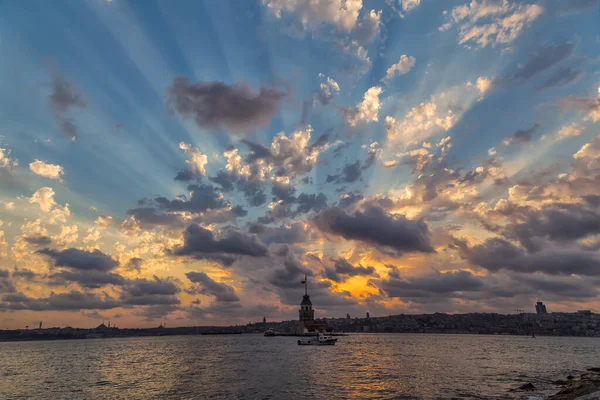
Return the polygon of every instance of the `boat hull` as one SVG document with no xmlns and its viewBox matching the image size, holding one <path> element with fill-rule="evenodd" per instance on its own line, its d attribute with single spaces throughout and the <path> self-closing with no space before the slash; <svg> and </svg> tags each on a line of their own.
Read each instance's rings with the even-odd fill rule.
<svg viewBox="0 0 600 400">
<path fill-rule="evenodd" d="M 308 339 L 309 340 L 299 340 L 297 341 L 298 345 L 302 346 L 303 345 L 316 345 L 320 346 L 327 345 L 335 345 L 338 339 L 334 339 L 325 341 L 321 341 Z"/>
</svg>

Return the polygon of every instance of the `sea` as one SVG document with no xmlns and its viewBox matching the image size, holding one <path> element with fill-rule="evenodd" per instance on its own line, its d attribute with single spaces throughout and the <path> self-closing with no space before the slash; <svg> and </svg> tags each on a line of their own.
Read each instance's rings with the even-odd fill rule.
<svg viewBox="0 0 600 400">
<path fill-rule="evenodd" d="M 559 390 L 551 381 L 584 372 L 587 367 L 600 367 L 600 338 L 541 337 L 427 334 L 353 334 L 339 338 L 336 346 L 298 346 L 296 337 L 265 337 L 259 334 L 142 337 L 52 341 L 10 342 L 0 343 L 0 399 L 335 399 L 541 399 Z M 537 389 L 532 392 L 510 392 L 525 383 L 532 383 Z"/>
</svg>

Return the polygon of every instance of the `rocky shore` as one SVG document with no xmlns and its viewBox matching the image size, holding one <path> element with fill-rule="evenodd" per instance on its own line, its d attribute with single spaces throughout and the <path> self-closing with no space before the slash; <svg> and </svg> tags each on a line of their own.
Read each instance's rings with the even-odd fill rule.
<svg viewBox="0 0 600 400">
<path fill-rule="evenodd" d="M 589 368 L 586 373 L 581 374 L 578 378 L 569 375 L 566 380 L 561 380 L 553 382 L 555 384 L 564 387 L 556 394 L 548 398 L 551 400 L 600 400 L 600 368 Z"/>
<path fill-rule="evenodd" d="M 586 372 L 576 376 L 570 375 L 563 379 L 552 381 L 552 385 L 562 388 L 558 392 L 546 398 L 549 400 L 600 400 L 600 368 L 589 368 Z M 511 392 L 519 392 L 535 394 L 540 388 L 531 383 L 526 383 L 517 388 L 511 390 Z"/>
</svg>

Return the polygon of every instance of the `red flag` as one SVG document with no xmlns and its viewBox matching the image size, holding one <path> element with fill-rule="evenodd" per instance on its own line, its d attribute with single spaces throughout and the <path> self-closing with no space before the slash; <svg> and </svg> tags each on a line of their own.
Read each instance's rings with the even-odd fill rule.
<svg viewBox="0 0 600 400">
<path fill-rule="evenodd" d="M 306 282 L 306 280 L 302 280 L 301 283 L 301 284 L 305 284 Z"/>
</svg>

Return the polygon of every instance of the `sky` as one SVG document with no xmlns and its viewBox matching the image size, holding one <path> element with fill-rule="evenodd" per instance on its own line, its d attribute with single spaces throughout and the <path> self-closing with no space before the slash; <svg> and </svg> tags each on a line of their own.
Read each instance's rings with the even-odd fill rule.
<svg viewBox="0 0 600 400">
<path fill-rule="evenodd" d="M 37 325 L 91 327 L 105 321 L 124 327 L 244 324 L 255 321 L 297 319 L 306 274 L 316 317 L 377 316 L 405 313 L 533 312 L 535 301 L 545 301 L 549 311 L 600 310 L 600 0 L 273 0 L 137 1 L 117 0 L 47 1 L 0 1 L 0 329 Z"/>
</svg>

